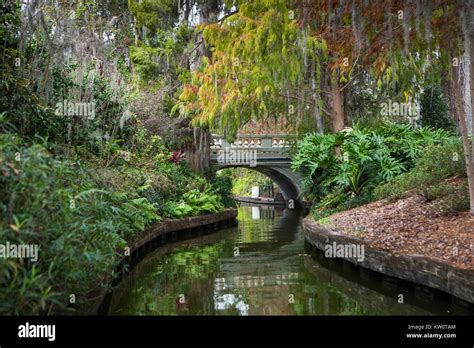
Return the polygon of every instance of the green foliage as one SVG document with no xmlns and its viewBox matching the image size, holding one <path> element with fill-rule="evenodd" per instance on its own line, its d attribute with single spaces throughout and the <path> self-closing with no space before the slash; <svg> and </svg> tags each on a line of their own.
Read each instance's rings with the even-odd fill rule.
<svg viewBox="0 0 474 348">
<path fill-rule="evenodd" d="M 451 139 L 449 134 L 442 130 L 435 130 L 427 128 L 412 129 L 407 125 L 385 124 L 376 129 L 364 128 L 356 126 L 352 129 L 347 129 L 335 134 L 310 134 L 298 143 L 293 159 L 293 169 L 302 169 L 305 174 L 303 184 L 309 198 L 320 202 L 319 206 L 327 208 L 335 208 L 348 202 L 367 201 L 362 197 L 370 197 L 374 188 L 381 183 L 389 181 L 403 172 L 413 167 L 415 159 L 420 155 L 426 146 L 446 142 Z"/>
<path fill-rule="evenodd" d="M 440 86 L 434 85 L 425 89 L 421 97 L 421 117 L 420 121 L 422 126 L 428 126 L 436 129 L 440 128 L 453 132 L 457 129 L 453 120 L 449 115 L 447 103 L 444 97 Z"/>
<path fill-rule="evenodd" d="M 374 193 L 377 198 L 386 198 L 393 200 L 400 198 L 408 191 L 413 190 L 422 195 L 428 200 L 432 200 L 446 195 L 450 192 L 455 192 L 451 184 L 443 183 L 443 181 L 453 176 L 466 177 L 466 170 L 462 144 L 459 140 L 454 140 L 443 144 L 431 145 L 427 147 L 420 158 L 416 161 L 413 169 L 408 172 L 402 174 L 390 182 L 381 185 L 375 189 Z"/>
<path fill-rule="evenodd" d="M 62 313 L 68 310 L 69 294 L 87 294 L 90 290 L 107 285 L 106 277 L 121 260 L 123 249 L 133 237 L 151 223 L 161 220 L 160 215 L 180 217 L 220 211 L 223 207 L 220 196 L 212 191 L 209 183 L 193 174 L 184 162 L 178 165 L 168 162 L 169 152 L 163 145 L 159 137 L 149 135 L 140 127 L 127 143 L 126 152 L 121 144 L 112 140 L 99 149 L 99 157 L 83 149 L 79 152 L 71 154 L 71 149 L 44 141 L 40 144 L 26 145 L 19 136 L 12 134 L 0 134 L 0 240 L 12 243 L 39 244 L 39 261 L 36 263 L 21 259 L 0 259 L 0 314 L 29 314 Z M 175 208 L 164 203 L 172 200 L 181 201 Z M 77 297 L 77 306 L 83 305 L 85 296 Z M 128 161 L 123 155 L 129 152 Z"/>
<path fill-rule="evenodd" d="M 103 285 L 103 278 L 120 258 L 118 251 L 126 245 L 125 240 L 143 229 L 145 225 L 160 218 L 153 211 L 151 203 L 142 198 L 137 198 L 133 193 L 113 192 L 97 188 L 89 171 L 83 165 L 67 160 L 59 160 L 39 144 L 24 148 L 17 137 L 9 135 L 0 135 L 0 170 L 2 174 L 0 181 L 0 216 L 0 240 L 20 244 L 39 244 L 39 259 L 37 263 L 21 259 L 1 259 L 0 293 L 1 313 L 22 314 L 54 313 L 66 310 L 69 294 L 84 294 L 92 289 Z M 84 299 L 82 295 L 78 300 L 80 305 Z"/>
<path fill-rule="evenodd" d="M 470 207 L 470 203 L 469 190 L 467 180 L 463 180 L 461 184 L 457 183 L 453 184 L 454 183 L 445 183 L 441 184 L 441 189 L 438 189 L 435 184 L 431 189 L 436 191 L 434 192 L 436 195 L 435 197 L 439 199 L 436 203 L 435 208 L 443 215 L 454 215 L 461 212 L 468 211 Z"/>
<path fill-rule="evenodd" d="M 262 174 L 256 171 L 242 168 L 233 168 L 231 169 L 225 169 L 222 171 L 222 175 L 231 178 L 232 186 L 232 193 L 237 196 L 247 197 L 251 196 L 251 190 L 253 186 L 259 186 L 262 192 L 266 190 L 263 190 L 274 183 L 269 178 Z"/>
<path fill-rule="evenodd" d="M 304 63 L 311 58 L 318 67 L 325 56 L 326 48 L 325 41 L 307 34 L 303 40 L 296 20 L 288 15 L 290 10 L 288 2 L 280 0 L 260 1 L 238 1 L 238 11 L 225 19 L 220 23 L 211 23 L 203 26 L 203 37 L 212 48 L 212 57 L 204 57 L 201 68 L 195 72 L 189 84 L 185 85 L 180 96 L 183 114 L 194 116 L 195 125 L 205 125 L 220 130 L 231 139 L 235 136 L 239 128 L 252 119 L 262 119 L 273 113 L 288 112 L 288 101 L 285 97 L 288 90 L 302 88 L 303 76 L 306 67 Z"/>
<path fill-rule="evenodd" d="M 25 70 L 26 59 L 20 53 L 18 48 L 19 44 L 20 20 L 20 3 L 13 1 L 1 5 L 0 12 L 0 36 L 2 40 L 0 47 L 1 62 L 0 67 L 0 113 L 2 113 L 5 123 L 8 122 L 10 131 L 14 130 L 18 132 L 29 136 L 40 135 L 47 136 L 51 138 L 58 135 L 53 132 L 60 122 L 56 119 L 46 105 L 38 102 L 38 98 L 29 82 L 30 76 L 25 75 Z"/>
<path fill-rule="evenodd" d="M 170 202 L 166 202 L 164 206 L 163 211 L 166 217 L 175 218 L 181 218 L 192 214 L 193 210 L 193 208 L 186 203 L 185 202 L 181 202 L 169 201 Z"/>
<path fill-rule="evenodd" d="M 165 204 L 164 212 L 167 217 L 176 218 L 180 218 L 187 215 L 197 215 L 207 213 L 214 213 L 218 212 L 224 208 L 220 197 L 211 190 L 204 192 L 194 189 L 184 194 L 183 199 L 179 202 L 170 201 Z"/>
<path fill-rule="evenodd" d="M 192 207 L 195 215 L 202 213 L 208 213 L 217 212 L 223 208 L 223 206 L 220 200 L 220 197 L 212 192 L 198 192 L 200 191 L 195 189 L 188 192 L 183 195 L 183 199 L 186 203 Z"/>
<path fill-rule="evenodd" d="M 0 66 L 0 113 L 4 111 L 8 121 L 17 133 L 28 138 L 32 138 L 37 135 L 55 142 L 72 144 L 76 146 L 84 145 L 93 151 L 97 151 L 98 143 L 107 138 L 125 139 L 129 134 L 130 130 L 124 122 L 125 107 L 127 100 L 126 92 L 119 82 L 123 76 L 112 68 L 115 64 L 109 64 L 116 58 L 123 61 L 122 51 L 121 47 L 104 47 L 98 42 L 94 42 L 94 58 L 85 53 L 65 59 L 63 50 L 53 37 L 49 37 L 49 30 L 64 30 L 63 15 L 53 19 L 52 11 L 62 11 L 76 15 L 75 19 L 69 19 L 68 28 L 78 25 L 85 36 L 90 28 L 85 23 L 84 12 L 96 13 L 107 8 L 104 12 L 113 10 L 115 1 L 102 7 L 91 1 L 68 4 L 64 2 L 57 6 L 47 3 L 41 4 L 42 8 L 38 16 L 28 17 L 29 30 L 20 26 L 20 6 L 15 0 L 4 4 L 0 12 L 2 37 L 6 40 L 0 47 L 2 62 Z M 68 115 L 58 112 L 58 106 L 64 101 L 75 103 L 95 103 L 95 117 L 90 118 Z M 121 33 L 114 32 L 115 45 Z M 103 24 L 104 19 L 100 19 L 96 25 Z M 102 62 L 102 67 L 98 68 L 98 62 Z M 28 34 L 20 35 L 25 30 Z M 25 12 L 27 6 L 22 6 Z M 108 35 L 111 28 L 107 28 Z M 69 40 L 66 36 L 63 40 Z"/>
<path fill-rule="evenodd" d="M 131 83 L 134 93 L 134 98 L 129 108 L 144 125 L 154 133 L 162 136 L 169 146 L 173 146 L 175 150 L 192 141 L 191 133 L 188 127 L 189 120 L 178 120 L 174 117 L 178 108 L 176 104 L 183 84 L 190 80 L 190 64 L 195 58 L 196 50 L 193 46 L 196 41 L 196 35 L 195 28 L 189 25 L 186 18 L 180 17 L 181 15 L 190 16 L 191 10 L 198 0 L 180 2 L 165 0 L 153 0 L 143 1 L 129 0 L 128 8 L 135 18 L 136 28 L 134 44 L 129 46 L 129 52 L 130 62 L 133 66 Z"/>
<path fill-rule="evenodd" d="M 15 244 L 34 244 L 39 246 L 39 262 L 18 258 L 0 258 L 0 314 L 41 314 L 64 313 L 74 309 L 69 304 L 69 294 L 78 294 L 75 307 L 83 306 L 90 292 L 108 285 L 111 272 L 122 259 L 124 247 L 150 224 L 161 220 L 163 216 L 185 216 L 220 211 L 227 204 L 231 204 L 228 179 L 216 180 L 213 185 L 192 172 L 185 161 L 175 165 L 169 161 L 170 152 L 160 137 L 149 133 L 129 109 L 130 100 L 134 97 L 127 85 L 130 70 L 123 53 L 130 44 L 126 28 L 121 32 L 114 29 L 129 15 L 114 2 L 81 1 L 77 3 L 41 4 L 41 11 L 31 18 L 27 29 L 20 26 L 21 4 L 11 0 L 0 5 L 0 34 L 2 38 L 0 76 L 0 241 Z M 136 13 L 154 12 L 153 16 L 140 15 L 140 23 L 155 21 L 154 32 L 146 40 L 148 47 L 139 40 L 130 50 L 131 60 L 137 64 L 136 70 L 146 78 L 165 69 L 172 71 L 159 83 L 188 79 L 189 73 L 176 56 L 185 51 L 193 29 L 184 26 L 162 29 L 160 13 L 167 13 L 172 24 L 178 8 L 173 1 L 150 1 L 130 2 Z M 66 56 L 56 36 L 48 36 L 53 27 L 68 37 L 80 26 L 82 38 L 101 30 L 108 43 L 96 40 L 78 54 L 72 49 Z M 63 102 L 94 103 L 94 118 L 58 112 Z M 173 107 L 173 90 L 164 98 L 167 110 Z"/>
<path fill-rule="evenodd" d="M 232 193 L 233 182 L 231 178 L 225 175 L 216 175 L 211 182 L 211 186 L 214 192 L 220 196 L 222 202 L 225 207 L 235 207 L 236 204 L 234 199 Z"/>
<path fill-rule="evenodd" d="M 178 6 L 173 6 L 174 2 L 173 0 L 128 0 L 128 7 L 131 13 L 135 15 L 137 19 L 137 26 L 140 30 L 144 27 L 148 28 L 152 33 L 161 27 L 168 27 L 172 25 L 177 15 Z"/>
<path fill-rule="evenodd" d="M 144 81 L 148 81 L 151 76 L 161 74 L 161 67 L 157 58 L 161 57 L 161 50 L 147 46 L 132 46 L 130 49 L 130 56 L 131 60 L 137 68 L 137 72 L 141 77 Z"/>
<path fill-rule="evenodd" d="M 169 93 L 169 84 L 169 80 L 178 80 L 190 72 L 182 61 L 187 60 L 186 53 L 192 38 L 193 29 L 184 23 L 175 26 L 178 15 L 178 4 L 168 0 L 151 0 L 140 2 L 132 0 L 129 3 L 129 9 L 136 17 L 138 33 L 135 44 L 130 47 L 130 59 L 134 66 L 134 77 L 139 87 L 155 89 L 162 89 Z M 174 105 L 174 100 L 167 108 L 168 113 Z M 189 2 L 185 6 L 193 6 Z M 174 97 L 169 94 L 169 98 Z"/>
</svg>

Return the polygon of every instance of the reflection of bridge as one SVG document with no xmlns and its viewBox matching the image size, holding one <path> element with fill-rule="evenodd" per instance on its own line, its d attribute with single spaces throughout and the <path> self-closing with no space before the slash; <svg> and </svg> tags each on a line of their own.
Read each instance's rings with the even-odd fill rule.
<svg viewBox="0 0 474 348">
<path fill-rule="evenodd" d="M 279 186 L 286 201 L 292 200 L 297 203 L 301 189 L 301 176 L 299 172 L 294 172 L 291 168 L 291 160 L 289 151 L 292 144 L 291 135 L 248 135 L 240 134 L 234 143 L 229 143 L 221 136 L 214 135 L 211 147 L 211 163 L 218 166 L 219 169 L 234 167 L 244 167 L 255 170 L 265 175 L 271 179 Z"/>
</svg>

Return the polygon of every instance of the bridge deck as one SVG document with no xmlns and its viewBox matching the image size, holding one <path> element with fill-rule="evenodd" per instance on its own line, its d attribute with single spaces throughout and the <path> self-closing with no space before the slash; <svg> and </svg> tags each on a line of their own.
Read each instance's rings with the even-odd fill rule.
<svg viewBox="0 0 474 348">
<path fill-rule="evenodd" d="M 216 135 L 212 136 L 213 142 L 211 145 L 211 162 L 219 162 L 219 158 L 228 160 L 246 158 L 250 158 L 259 162 L 278 161 L 284 160 L 288 162 L 290 161 L 290 148 L 292 144 L 287 135 L 250 135 L 240 134 L 234 142 L 232 143 L 227 142 L 224 137 Z"/>
</svg>

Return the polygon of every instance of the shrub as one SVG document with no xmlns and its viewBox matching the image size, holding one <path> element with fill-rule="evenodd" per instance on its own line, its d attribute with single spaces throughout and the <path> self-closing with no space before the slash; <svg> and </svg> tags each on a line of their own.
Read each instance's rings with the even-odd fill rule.
<svg viewBox="0 0 474 348">
<path fill-rule="evenodd" d="M 76 305 L 81 306 L 90 290 L 107 285 L 105 278 L 120 261 L 123 254 L 122 250 L 133 237 L 151 223 L 161 219 L 160 215 L 173 215 L 178 217 L 218 211 L 223 208 L 220 197 L 205 180 L 193 175 L 184 162 L 176 165 L 167 161 L 168 156 L 159 156 L 164 148 L 150 140 L 144 148 L 136 147 L 129 161 L 121 161 L 105 157 L 95 157 L 89 153 L 86 158 L 74 154 L 68 158 L 65 153 L 54 155 L 48 149 L 49 143 L 28 145 L 23 144 L 20 137 L 12 134 L 0 134 L 0 240 L 16 244 L 39 244 L 39 262 L 20 259 L 0 258 L 0 314 L 29 314 L 62 313 L 68 311 L 69 294 L 76 294 Z M 169 200 L 180 201 L 173 205 Z"/>
<path fill-rule="evenodd" d="M 2 173 L 0 177 L 0 240 L 18 244 L 39 244 L 39 260 L 35 263 L 21 259 L 0 259 L 2 272 L 0 276 L 0 312 L 14 314 L 33 314 L 63 312 L 68 308 L 68 294 L 85 294 L 94 287 L 103 285 L 102 277 L 110 271 L 120 258 L 118 251 L 126 246 L 126 239 L 134 235 L 149 223 L 158 219 L 152 204 L 144 198 L 138 198 L 134 193 L 112 192 L 96 187 L 88 170 L 82 165 L 66 160 L 60 161 L 39 145 L 21 148 L 17 137 L 0 135 L 0 169 Z M 83 302 L 85 296 L 77 296 L 78 306 Z"/>
<path fill-rule="evenodd" d="M 292 168 L 302 170 L 304 174 L 303 185 L 308 198 L 322 202 L 318 205 L 325 207 L 335 207 L 348 201 L 357 196 L 370 197 L 374 188 L 381 183 L 388 182 L 414 166 L 415 161 L 427 146 L 452 141 L 452 137 L 448 132 L 427 128 L 411 129 L 409 125 L 389 124 L 385 124 L 375 129 L 361 128 L 356 125 L 353 129 L 346 129 L 336 134 L 309 134 L 298 143 L 293 158 Z M 359 202 L 367 201 L 366 197 Z"/>
<path fill-rule="evenodd" d="M 211 186 L 214 192 L 220 196 L 224 207 L 235 207 L 236 203 L 233 197 L 232 192 L 232 180 L 230 177 L 223 175 L 216 175 L 211 182 Z"/>
<path fill-rule="evenodd" d="M 466 176 L 466 170 L 462 144 L 459 140 L 454 140 L 443 144 L 428 146 L 422 156 L 417 160 L 414 168 L 410 171 L 399 176 L 392 181 L 381 185 L 375 189 L 374 194 L 378 199 L 387 198 L 391 200 L 397 199 L 401 197 L 408 191 L 415 189 L 417 193 L 424 195 L 428 199 L 433 199 L 439 197 L 447 188 L 440 185 L 432 188 L 433 184 L 439 183 L 443 180 L 453 176 Z"/>
<path fill-rule="evenodd" d="M 437 203 L 435 207 L 442 215 L 453 215 L 465 211 L 469 211 L 470 203 L 469 194 L 467 180 L 464 180 L 461 184 L 455 185 L 449 185 L 451 186 L 449 191 L 445 191 L 445 193 Z"/>
<path fill-rule="evenodd" d="M 224 208 L 223 204 L 221 202 L 220 197 L 212 192 L 200 192 L 197 190 L 191 190 L 183 195 L 183 199 L 179 202 L 170 201 L 165 204 L 164 212 L 167 217 L 176 218 L 180 218 L 187 215 L 197 215 L 205 213 L 214 213 L 218 212 Z"/>
</svg>

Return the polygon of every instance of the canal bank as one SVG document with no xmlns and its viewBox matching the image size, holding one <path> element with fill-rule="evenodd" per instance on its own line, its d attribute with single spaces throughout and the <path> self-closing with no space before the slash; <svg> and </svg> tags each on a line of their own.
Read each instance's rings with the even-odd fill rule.
<svg viewBox="0 0 474 348">
<path fill-rule="evenodd" d="M 303 226 L 304 211 L 287 209 L 274 206 L 254 205 L 241 205 L 238 210 L 237 225 L 208 234 L 170 242 L 146 254 L 116 285 L 102 314 L 115 315 L 412 315 L 435 314 L 469 314 L 470 308 L 453 306 L 450 300 L 437 295 L 433 298 L 425 295 L 424 289 L 415 289 L 410 285 L 394 281 L 375 272 L 363 271 L 347 262 L 319 257 L 309 250 L 311 245 L 305 241 Z M 398 303 L 396 293 L 405 293 L 405 300 L 403 304 Z"/>
<path fill-rule="evenodd" d="M 120 264 L 104 276 L 106 286 L 91 290 L 86 296 L 87 299 L 84 305 L 78 309 L 78 313 L 82 315 L 90 315 L 101 314 L 101 307 L 106 306 L 105 302 L 110 291 L 110 286 L 115 284 L 121 279 L 112 277 L 115 271 L 121 273 L 126 265 L 133 267 L 137 262 L 147 254 L 158 247 L 177 240 L 185 238 L 190 238 L 197 235 L 204 235 L 235 224 L 235 219 L 237 215 L 237 209 L 229 208 L 221 212 L 217 213 L 186 217 L 181 219 L 167 219 L 163 221 L 155 223 L 133 238 Z"/>
<path fill-rule="evenodd" d="M 320 251 L 325 252 L 328 245 L 349 245 L 364 246 L 364 258 L 344 257 L 345 260 L 355 265 L 389 276 L 409 281 L 445 292 L 471 304 L 474 304 L 474 271 L 471 269 L 465 269 L 456 267 L 450 264 L 421 255 L 399 254 L 394 254 L 373 246 L 369 243 L 360 238 L 349 235 L 336 228 L 330 228 L 317 223 L 311 216 L 307 216 L 303 221 L 306 241 Z"/>
</svg>

